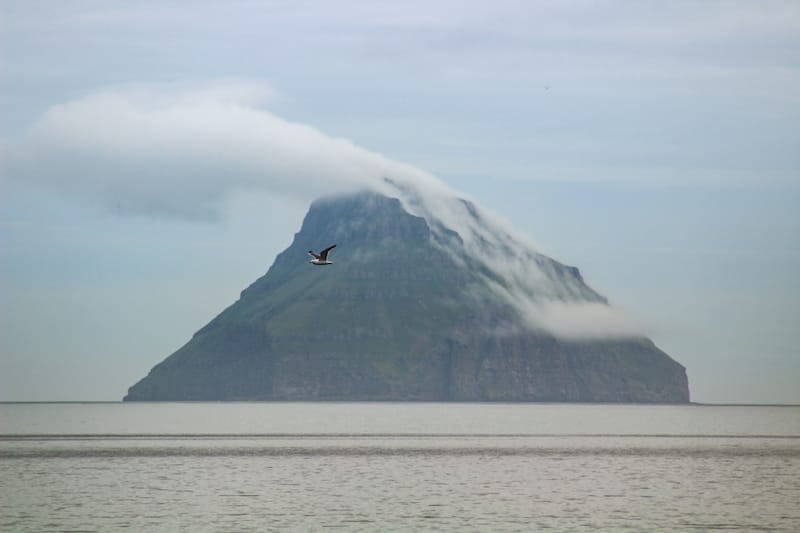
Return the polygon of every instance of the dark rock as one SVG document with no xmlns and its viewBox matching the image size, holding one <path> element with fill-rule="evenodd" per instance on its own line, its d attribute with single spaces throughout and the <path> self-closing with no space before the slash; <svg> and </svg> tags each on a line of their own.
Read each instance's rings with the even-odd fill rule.
<svg viewBox="0 0 800 533">
<path fill-rule="evenodd" d="M 128 390 L 125 401 L 227 400 L 389 400 L 490 401 L 650 402 L 684 403 L 690 401 L 685 369 L 645 338 L 583 341 L 568 341 L 524 326 L 513 307 L 487 287 L 487 276 L 500 279 L 481 265 L 470 268 L 468 253 L 459 263 L 445 245 L 461 246 L 463 241 L 455 231 L 439 228 L 434 232 L 424 218 L 408 214 L 397 199 L 368 193 L 316 202 L 311 207 L 291 246 L 279 255 L 268 272 L 241 293 L 240 299 L 196 333 L 191 340 Z M 578 270 L 537 254 L 536 263 L 556 283 L 567 283 L 588 301 L 605 302 L 604 298 L 585 285 Z M 323 267 L 308 265 L 307 249 L 317 250 L 334 243 L 338 245 L 330 255 L 335 265 Z M 472 216 L 480 216 L 470 204 Z"/>
</svg>

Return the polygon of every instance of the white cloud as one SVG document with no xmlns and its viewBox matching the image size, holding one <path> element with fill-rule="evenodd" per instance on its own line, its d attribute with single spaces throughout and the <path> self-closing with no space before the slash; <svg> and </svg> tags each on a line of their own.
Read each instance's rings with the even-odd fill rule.
<svg viewBox="0 0 800 533">
<path fill-rule="evenodd" d="M 633 317 L 621 310 L 598 302 L 567 302 L 551 300 L 535 306 L 529 310 L 538 324 L 546 330 L 560 337 L 577 339 L 598 338 L 620 338 L 641 336 L 644 329 L 643 325 Z"/>
<path fill-rule="evenodd" d="M 99 92 L 71 102 L 48 109 L 19 142 L 11 145 L 7 162 L 10 175 L 27 182 L 54 187 L 68 193 L 95 196 L 111 209 L 139 213 L 174 216 L 206 217 L 218 215 L 226 196 L 234 190 L 251 187 L 265 187 L 279 194 L 296 195 L 306 198 L 358 186 L 391 167 L 392 163 L 343 139 L 333 139 L 308 126 L 283 120 L 256 106 L 273 92 L 263 85 L 239 82 L 193 88 L 153 85 Z"/>
<path fill-rule="evenodd" d="M 26 182 L 99 200 L 110 210 L 125 213 L 192 218 L 212 218 L 221 215 L 230 196 L 241 191 L 256 190 L 309 202 L 319 196 L 368 189 L 398 197 L 409 211 L 459 233 L 469 257 L 477 260 L 505 281 L 496 291 L 536 326 L 567 337 L 622 336 L 635 333 L 633 324 L 611 309 L 571 271 L 562 269 L 536 253 L 530 242 L 492 214 L 425 171 L 369 151 L 345 139 L 331 137 L 307 125 L 285 121 L 259 106 L 275 95 L 268 86 L 245 82 L 227 82 L 198 87 L 147 85 L 99 92 L 49 109 L 9 151 L 8 166 L 11 175 Z"/>
</svg>

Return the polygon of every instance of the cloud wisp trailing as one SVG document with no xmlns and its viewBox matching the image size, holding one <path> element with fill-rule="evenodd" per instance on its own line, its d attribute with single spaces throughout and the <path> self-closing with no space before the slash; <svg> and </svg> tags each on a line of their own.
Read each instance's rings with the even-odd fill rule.
<svg viewBox="0 0 800 533">
<path fill-rule="evenodd" d="M 284 120 L 258 107 L 271 95 L 269 87 L 239 81 L 202 87 L 149 86 L 103 91 L 48 109 L 17 143 L 11 145 L 7 163 L 10 175 L 72 194 L 94 197 L 111 210 L 127 213 L 174 217 L 204 218 L 217 217 L 224 208 L 226 196 L 238 189 L 266 188 L 273 192 L 302 198 L 364 186 L 371 175 L 386 171 L 393 163 L 358 147 L 346 140 L 331 138 L 308 126 Z"/>
<path fill-rule="evenodd" d="M 371 190 L 399 198 L 408 211 L 426 218 L 433 229 L 445 227 L 458 233 L 467 253 L 505 281 L 499 284 L 489 279 L 490 285 L 533 326 L 565 338 L 610 338 L 642 335 L 638 324 L 611 306 L 566 267 L 542 259 L 530 242 L 497 217 L 429 173 L 367 150 L 346 139 L 331 137 L 308 125 L 287 121 L 262 108 L 274 93 L 267 85 L 245 82 L 226 82 L 197 87 L 152 85 L 101 91 L 47 110 L 21 137 L 10 144 L 6 164 L 9 175 L 21 181 L 100 201 L 109 211 L 126 214 L 213 220 L 224 212 L 227 197 L 241 190 L 259 190 L 305 202 L 326 195 Z"/>
</svg>

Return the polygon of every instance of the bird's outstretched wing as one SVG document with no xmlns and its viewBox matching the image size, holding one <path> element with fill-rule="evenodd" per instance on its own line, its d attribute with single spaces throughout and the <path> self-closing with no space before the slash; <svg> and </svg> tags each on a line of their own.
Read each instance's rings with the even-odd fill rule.
<svg viewBox="0 0 800 533">
<path fill-rule="evenodd" d="M 316 254 L 316 253 L 310 250 L 309 249 L 308 254 L 311 256 L 316 259 L 320 259 L 321 258 L 320 254 Z"/>
<path fill-rule="evenodd" d="M 327 260 L 327 256 L 330 250 L 331 250 L 336 247 L 336 243 L 326 248 L 321 251 L 318 258 L 322 260 Z"/>
</svg>

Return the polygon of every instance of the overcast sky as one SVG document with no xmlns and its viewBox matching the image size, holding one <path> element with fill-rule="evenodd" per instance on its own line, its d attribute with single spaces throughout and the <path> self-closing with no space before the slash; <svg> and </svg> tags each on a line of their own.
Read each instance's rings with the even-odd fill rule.
<svg viewBox="0 0 800 533">
<path fill-rule="evenodd" d="M 114 400 L 230 303 L 289 245 L 311 200 L 384 167 L 422 169 L 472 197 L 531 238 L 541 252 L 580 269 L 589 284 L 643 324 L 657 345 L 687 367 L 693 401 L 740 403 L 800 403 L 800 2 L 510 2 L 487 2 L 113 2 L 2 2 L 0 15 L 0 400 Z"/>
</svg>

